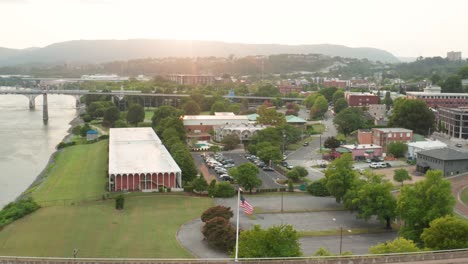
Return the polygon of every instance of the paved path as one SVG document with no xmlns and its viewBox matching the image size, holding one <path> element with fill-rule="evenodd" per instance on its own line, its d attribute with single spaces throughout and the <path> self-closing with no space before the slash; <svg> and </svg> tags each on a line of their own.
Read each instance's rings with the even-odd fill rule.
<svg viewBox="0 0 468 264">
<path fill-rule="evenodd" d="M 292 224 L 297 231 L 311 231 L 339 229 L 341 225 L 344 230 L 351 230 L 359 228 L 377 228 L 385 226 L 374 219 L 367 222 L 362 220 L 356 219 L 355 215 L 347 211 L 341 211 L 342 206 L 334 201 L 334 198 L 324 197 L 316 197 L 305 195 L 283 195 L 283 205 L 285 213 L 260 213 L 251 218 L 241 212 L 240 219 L 240 227 L 246 230 L 257 224 L 265 228 L 275 225 L 286 224 Z M 179 230 L 177 234 L 178 241 L 189 251 L 195 256 L 199 258 L 218 258 L 229 257 L 225 253 L 214 250 L 204 241 L 201 232 L 203 224 L 198 218 L 183 225 Z M 396 236 L 395 233 L 386 233 L 382 234 L 375 234 L 351 235 L 343 237 L 343 247 L 347 250 L 352 250 L 356 254 L 362 254 L 367 253 L 368 247 L 379 242 L 384 242 L 391 239 Z M 309 237 L 301 238 L 300 242 L 304 255 L 311 255 L 321 246 L 329 247 L 330 250 L 338 252 L 332 245 L 339 245 L 339 237 L 335 236 L 329 236 L 325 237 Z M 255 210 L 264 212 L 279 211 L 281 207 L 281 195 L 259 196 L 251 196 L 245 195 L 246 199 L 256 208 Z M 234 216 L 230 221 L 235 225 L 237 213 L 235 209 L 237 205 L 236 198 L 225 199 L 217 198 L 214 201 L 218 204 L 231 207 L 234 212 Z M 294 211 L 303 210 L 326 210 L 333 209 L 337 211 L 304 212 L 298 213 L 285 212 L 290 210 Z M 332 220 L 334 217 L 336 221 Z"/>
<path fill-rule="evenodd" d="M 456 201 L 455 207 L 454 208 L 457 213 L 466 218 L 468 218 L 468 206 L 462 202 L 460 198 L 461 192 L 464 188 L 468 188 L 468 174 L 466 175 L 453 177 L 449 179 L 451 181 L 452 187 L 452 194 L 454 197 Z"/>
</svg>

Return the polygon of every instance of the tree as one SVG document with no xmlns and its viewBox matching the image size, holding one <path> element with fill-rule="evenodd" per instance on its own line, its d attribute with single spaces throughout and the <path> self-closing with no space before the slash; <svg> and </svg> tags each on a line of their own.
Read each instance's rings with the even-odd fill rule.
<svg viewBox="0 0 468 264">
<path fill-rule="evenodd" d="M 402 187 L 405 180 L 411 180 L 412 178 L 409 174 L 407 170 L 403 168 L 402 169 L 398 169 L 394 171 L 394 175 L 393 178 L 396 182 L 400 182 L 401 184 Z"/>
<path fill-rule="evenodd" d="M 463 87 L 461 82 L 461 78 L 457 75 L 450 75 L 443 83 L 442 88 L 442 92 L 445 93 L 463 93 Z"/>
<path fill-rule="evenodd" d="M 344 195 L 344 204 L 346 208 L 357 212 L 357 218 L 368 220 L 373 216 L 377 216 L 380 221 L 386 223 L 386 228 L 391 230 L 391 222 L 395 219 L 396 215 L 395 211 L 396 207 L 396 200 L 392 193 L 393 185 L 389 182 L 383 179 L 381 175 L 373 174 L 369 174 L 365 180 L 356 180 L 351 189 Z"/>
<path fill-rule="evenodd" d="M 328 104 L 327 99 L 323 96 L 318 96 L 313 105 L 310 111 L 310 117 L 313 118 L 322 118 L 328 109 Z"/>
<path fill-rule="evenodd" d="M 199 115 L 201 111 L 199 104 L 196 101 L 192 100 L 188 100 L 183 106 L 184 113 L 187 115 Z"/>
<path fill-rule="evenodd" d="M 337 90 L 337 91 L 333 93 L 332 97 L 332 101 L 335 105 L 336 103 L 339 99 L 344 99 L 344 90 L 340 89 Z"/>
<path fill-rule="evenodd" d="M 380 254 L 397 253 L 416 252 L 420 251 L 420 250 L 412 240 L 410 240 L 400 237 L 398 237 L 392 241 L 388 241 L 385 243 L 380 243 L 376 245 L 369 248 L 369 252 L 372 254 Z"/>
<path fill-rule="evenodd" d="M 271 84 L 262 84 L 262 85 L 258 87 L 257 92 L 256 90 L 255 95 L 260 96 L 266 96 L 273 97 L 277 95 L 279 95 L 279 91 L 277 87 L 276 87 Z"/>
<path fill-rule="evenodd" d="M 231 251 L 235 245 L 236 236 L 236 232 L 235 228 L 231 225 L 229 221 L 222 217 L 214 217 L 206 222 L 202 230 L 204 236 L 209 245 L 227 252 Z"/>
<path fill-rule="evenodd" d="M 343 110 L 347 108 L 348 108 L 348 104 L 346 100 L 343 98 L 339 98 L 334 104 L 334 111 L 337 115 L 339 113 Z"/>
<path fill-rule="evenodd" d="M 327 88 L 323 88 L 318 91 L 318 93 L 322 95 L 326 98 L 328 102 L 332 102 L 333 96 L 333 95 L 338 89 L 335 87 L 329 87 Z"/>
<path fill-rule="evenodd" d="M 195 191 L 199 192 L 200 193 L 206 191 L 208 187 L 208 184 L 203 175 L 202 175 L 198 177 L 197 177 L 193 180 L 192 185 Z"/>
<path fill-rule="evenodd" d="M 218 184 L 217 183 L 214 195 L 216 197 L 226 198 L 233 197 L 236 193 L 236 191 L 231 183 L 227 182 L 222 182 Z"/>
<path fill-rule="evenodd" d="M 192 156 L 189 151 L 186 145 L 185 145 L 181 142 L 178 143 L 171 146 L 170 147 L 170 152 L 172 156 L 180 168 L 182 172 L 182 179 L 187 182 L 188 182 L 194 179 L 198 173 Z"/>
<path fill-rule="evenodd" d="M 174 107 L 165 105 L 166 106 L 161 106 L 156 109 L 153 115 L 152 120 L 152 126 L 155 127 L 159 124 L 161 120 L 170 117 L 174 117 L 179 118 L 183 113 L 182 111 Z"/>
<path fill-rule="evenodd" d="M 257 118 L 257 122 L 261 124 L 276 126 L 282 125 L 286 123 L 286 121 L 285 116 L 281 113 L 277 112 L 274 108 L 266 108 L 268 107 L 262 105 L 258 108 L 257 113 L 260 116 Z"/>
<path fill-rule="evenodd" d="M 321 95 L 318 93 L 313 93 L 311 94 L 307 97 L 305 99 L 303 102 L 303 103 L 307 109 L 310 109 L 313 105 L 317 97 Z"/>
<path fill-rule="evenodd" d="M 275 161 L 276 162 L 281 160 L 282 158 L 282 153 L 280 147 L 269 142 L 262 142 L 256 145 L 256 155 L 262 160 L 267 163 L 271 161 Z"/>
<path fill-rule="evenodd" d="M 429 128 L 433 128 L 434 124 L 435 117 L 433 112 L 429 108 L 424 101 L 412 99 L 399 98 L 394 101 L 393 113 L 390 117 L 389 122 L 389 127 L 401 127 L 413 130 L 414 133 L 422 134 L 425 135 L 429 129 Z"/>
<path fill-rule="evenodd" d="M 127 123 L 123 120 L 119 119 L 120 120 L 115 121 L 114 126 L 116 128 L 123 128 L 128 127 Z"/>
<path fill-rule="evenodd" d="M 458 72 L 458 76 L 462 79 L 468 79 L 468 66 L 463 66 L 465 67 L 460 68 Z"/>
<path fill-rule="evenodd" d="M 114 125 L 115 121 L 117 121 L 120 117 L 120 112 L 118 108 L 114 106 L 110 106 L 112 107 L 107 108 L 104 113 L 104 121 L 107 121 L 111 126 Z"/>
<path fill-rule="evenodd" d="M 300 166 L 295 166 L 293 169 L 286 174 L 287 177 L 294 182 L 297 182 L 301 180 L 307 176 L 308 174 L 308 172 L 304 167 Z"/>
<path fill-rule="evenodd" d="M 143 107 L 141 105 L 137 104 L 133 104 L 129 107 L 128 111 L 127 116 L 126 118 L 129 123 L 135 125 L 139 123 L 140 122 L 144 121 L 145 116 L 145 112 Z"/>
<path fill-rule="evenodd" d="M 444 250 L 453 249 L 468 248 L 468 223 L 464 221 L 453 216 L 446 216 L 439 218 L 435 219 L 429 224 L 429 228 L 425 228 L 421 236 L 421 239 L 426 247 L 435 250 Z"/>
<path fill-rule="evenodd" d="M 351 108 L 347 108 L 343 110 L 339 113 L 336 116 L 333 122 L 337 125 L 337 128 L 339 132 L 345 134 L 343 135 L 348 135 L 352 132 L 356 130 L 364 127 L 365 121 L 363 115 L 362 109 L 355 107 Z"/>
<path fill-rule="evenodd" d="M 403 142 L 397 141 L 395 142 L 390 142 L 387 146 L 388 153 L 392 155 L 397 158 L 403 157 L 405 154 L 408 148 L 407 144 Z"/>
<path fill-rule="evenodd" d="M 436 73 L 434 73 L 430 78 L 432 84 L 434 85 L 438 85 L 442 80 L 441 76 Z"/>
<path fill-rule="evenodd" d="M 392 101 L 390 92 L 387 91 L 384 98 L 384 103 L 386 106 L 387 111 L 390 110 L 390 109 L 393 104 L 393 99 Z"/>
<path fill-rule="evenodd" d="M 115 208 L 118 210 L 123 210 L 124 208 L 124 199 L 125 201 L 123 194 L 121 194 L 117 196 L 115 202 Z"/>
<path fill-rule="evenodd" d="M 346 153 L 340 157 L 336 159 L 329 165 L 325 171 L 325 176 L 327 180 L 326 186 L 330 194 L 335 197 L 336 201 L 340 203 L 346 193 L 351 187 L 357 176 L 357 172 L 352 169 L 353 163 L 352 157 L 350 153 Z"/>
<path fill-rule="evenodd" d="M 227 106 L 226 102 L 222 101 L 215 101 L 211 107 L 210 113 L 213 114 L 216 112 L 226 112 L 227 110 Z"/>
<path fill-rule="evenodd" d="M 245 163 L 229 170 L 229 174 L 234 177 L 238 184 L 251 193 L 253 188 L 259 187 L 262 183 L 261 179 L 258 178 L 257 175 L 259 171 L 257 167 L 254 164 L 250 163 Z"/>
<path fill-rule="evenodd" d="M 324 142 L 324 147 L 330 149 L 338 148 L 341 144 L 341 142 L 339 140 L 332 136 L 333 137 L 328 137 Z"/>
<path fill-rule="evenodd" d="M 201 216 L 201 220 L 204 222 L 206 222 L 216 217 L 221 217 L 227 220 L 228 220 L 233 217 L 233 213 L 230 207 L 227 207 L 219 205 L 217 206 L 211 207 L 207 209 L 203 212 Z"/>
<path fill-rule="evenodd" d="M 327 179 L 323 178 L 318 180 L 312 182 L 312 183 L 307 186 L 307 191 L 312 195 L 321 197 L 330 196 L 330 192 L 329 194 L 327 187 L 326 189 L 326 180 Z"/>
<path fill-rule="evenodd" d="M 299 233 L 290 225 L 273 226 L 267 229 L 262 229 L 259 225 L 255 225 L 251 230 L 244 231 L 240 233 L 238 250 L 239 249 L 239 258 L 262 258 L 285 257 L 300 257 L 302 254 L 299 242 Z"/>
<path fill-rule="evenodd" d="M 419 241 L 424 228 L 429 227 L 429 223 L 433 220 L 437 218 L 452 214 L 455 201 L 451 193 L 451 186 L 450 182 L 444 179 L 442 175 L 442 171 L 436 170 L 429 170 L 426 174 L 426 179 L 416 183 L 412 186 L 407 185 L 402 188 L 397 203 L 397 213 L 404 222 L 404 226 L 400 227 L 400 235 L 404 237 L 415 241 Z"/>
<path fill-rule="evenodd" d="M 235 134 L 231 134 L 224 136 L 224 137 L 221 142 L 224 146 L 224 150 L 228 151 L 234 149 L 238 146 L 240 142 L 239 137 Z"/>
</svg>

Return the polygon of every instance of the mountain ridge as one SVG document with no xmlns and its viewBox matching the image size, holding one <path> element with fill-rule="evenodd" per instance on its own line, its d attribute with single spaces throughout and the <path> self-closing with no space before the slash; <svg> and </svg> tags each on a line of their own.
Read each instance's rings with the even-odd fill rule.
<svg viewBox="0 0 468 264">
<path fill-rule="evenodd" d="M 54 43 L 42 48 L 14 49 L 0 48 L 0 66 L 11 66 L 34 63 L 45 64 L 70 63 L 100 63 L 112 61 L 146 58 L 177 57 L 227 57 L 231 55 L 241 57 L 259 55 L 288 54 L 307 54 L 311 53 L 370 60 L 385 62 L 399 62 L 398 58 L 389 52 L 380 49 L 363 47 L 355 48 L 342 45 L 324 44 L 287 45 L 279 44 L 254 44 L 232 43 L 217 41 L 145 39 L 130 39 L 128 40 L 76 40 Z"/>
</svg>

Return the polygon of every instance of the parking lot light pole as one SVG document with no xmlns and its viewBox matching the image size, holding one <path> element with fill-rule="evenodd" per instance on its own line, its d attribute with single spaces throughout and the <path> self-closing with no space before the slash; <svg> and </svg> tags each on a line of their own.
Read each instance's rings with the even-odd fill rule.
<svg viewBox="0 0 468 264">
<path fill-rule="evenodd" d="M 344 226 L 340 225 L 340 237 L 339 252 L 340 256 L 342 253 L 342 248 L 343 232 L 343 227 Z M 335 222 L 336 222 L 336 218 L 331 219 Z M 351 232 L 351 230 L 346 230 L 349 232 Z"/>
</svg>

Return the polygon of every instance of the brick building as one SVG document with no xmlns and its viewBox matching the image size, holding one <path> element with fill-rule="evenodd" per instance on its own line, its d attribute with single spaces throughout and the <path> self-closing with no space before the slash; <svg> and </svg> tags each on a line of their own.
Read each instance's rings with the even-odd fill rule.
<svg viewBox="0 0 468 264">
<path fill-rule="evenodd" d="M 214 128 L 215 126 L 234 125 L 248 124 L 250 119 L 245 115 L 236 115 L 233 113 L 215 113 L 215 115 L 186 115 L 182 117 L 183 123 L 187 133 L 187 138 L 194 138 L 200 140 L 209 140 L 211 137 L 210 133 Z"/>
<path fill-rule="evenodd" d="M 408 129 L 402 128 L 372 128 L 372 144 L 382 146 L 383 152 L 387 152 L 387 145 L 392 142 L 406 142 L 404 143 L 412 142 L 413 138 L 413 131 Z"/>
<path fill-rule="evenodd" d="M 451 138 L 468 139 L 468 107 L 451 108 L 439 107 L 437 117 L 438 121 L 445 130 L 446 135 L 447 133 Z"/>
<path fill-rule="evenodd" d="M 429 86 L 424 89 L 424 92 L 407 92 L 405 96 L 409 99 L 417 99 L 425 101 L 428 106 L 432 108 L 446 107 L 447 108 L 468 107 L 468 93 L 441 93 L 441 87 L 437 86 Z"/>
<path fill-rule="evenodd" d="M 345 89 L 348 87 L 349 87 L 349 81 L 343 80 L 324 80 L 322 84 L 325 87 L 330 88 L 328 87 L 333 87 Z"/>
<path fill-rule="evenodd" d="M 372 144 L 373 142 L 372 135 L 372 131 L 369 129 L 359 129 L 358 132 L 358 143 L 361 144 Z"/>
<path fill-rule="evenodd" d="M 361 93 L 345 92 L 345 98 L 347 102 L 350 107 L 358 107 L 367 106 L 375 104 L 379 104 L 379 97 L 376 95 L 369 93 Z"/>
<path fill-rule="evenodd" d="M 168 74 L 168 79 L 175 82 L 180 85 L 210 85 L 214 83 L 215 79 L 216 78 L 212 75 L 204 75 L 184 74 L 170 74 L 169 76 Z"/>
</svg>

